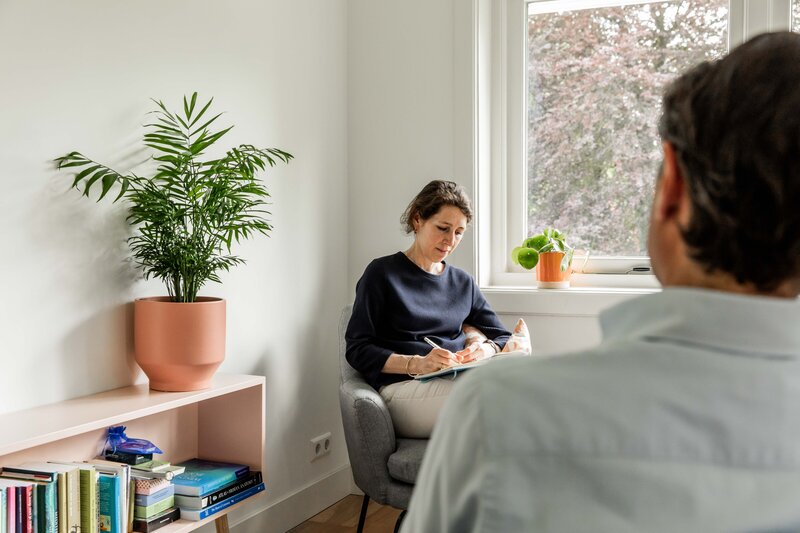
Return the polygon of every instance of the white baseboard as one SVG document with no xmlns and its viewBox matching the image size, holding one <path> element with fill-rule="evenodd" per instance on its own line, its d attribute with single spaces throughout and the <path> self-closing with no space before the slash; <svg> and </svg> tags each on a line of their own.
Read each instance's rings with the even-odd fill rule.
<svg viewBox="0 0 800 533">
<path fill-rule="evenodd" d="M 265 507 L 252 510 L 249 514 L 231 516 L 231 529 L 238 533 L 283 533 L 302 523 L 353 492 L 354 486 L 350 465 L 347 464 L 333 471 L 276 501 L 270 503 Z"/>
</svg>

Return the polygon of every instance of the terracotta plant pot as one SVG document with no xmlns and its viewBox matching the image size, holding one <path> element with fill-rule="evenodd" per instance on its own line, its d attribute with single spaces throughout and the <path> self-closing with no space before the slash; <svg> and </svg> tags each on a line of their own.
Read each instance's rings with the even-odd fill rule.
<svg viewBox="0 0 800 533">
<path fill-rule="evenodd" d="M 564 252 L 546 252 L 540 254 L 538 263 L 536 267 L 536 272 L 537 286 L 540 288 L 568 288 L 571 271 L 571 264 L 566 271 L 561 271 L 561 263 L 564 256 Z"/>
<path fill-rule="evenodd" d="M 134 300 L 134 337 L 135 359 L 149 379 L 151 389 L 163 391 L 190 391 L 208 388 L 214 374 L 225 358 L 226 302 L 221 298 L 199 297 L 195 303 L 173 303 L 169 297 L 153 297 Z"/>
</svg>

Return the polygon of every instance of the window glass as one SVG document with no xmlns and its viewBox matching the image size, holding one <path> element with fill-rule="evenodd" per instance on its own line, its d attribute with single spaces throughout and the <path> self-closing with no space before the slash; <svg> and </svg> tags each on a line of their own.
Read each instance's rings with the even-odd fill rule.
<svg viewBox="0 0 800 533">
<path fill-rule="evenodd" d="M 791 25 L 792 31 L 800 33 L 800 0 L 794 0 L 792 3 L 792 18 Z"/>
<path fill-rule="evenodd" d="M 536 2 L 528 4 L 527 79 L 527 211 L 528 234 L 536 234 L 549 225 L 565 232 L 571 245 L 592 251 L 592 255 L 625 256 L 646 256 L 646 231 L 654 183 L 661 157 L 657 126 L 663 88 L 674 76 L 702 60 L 718 58 L 727 51 L 728 0 L 683 0 L 622 6 L 547 12 L 547 5 L 558 6 L 559 2 Z M 799 0 L 793 5 L 796 28 Z"/>
</svg>

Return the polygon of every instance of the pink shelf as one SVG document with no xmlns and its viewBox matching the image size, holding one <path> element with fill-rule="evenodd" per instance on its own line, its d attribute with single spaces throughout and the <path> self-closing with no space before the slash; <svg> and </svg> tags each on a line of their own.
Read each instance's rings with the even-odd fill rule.
<svg viewBox="0 0 800 533">
<path fill-rule="evenodd" d="M 261 376 L 218 374 L 209 389 L 193 392 L 171 393 L 152 391 L 145 385 L 135 385 L 25 410 L 0 415 L 0 466 L 40 460 L 86 460 L 96 456 L 102 448 L 107 428 L 113 425 L 125 425 L 129 436 L 149 439 L 165 451 L 163 458 L 175 462 L 195 457 L 246 464 L 253 469 L 262 471 L 266 480 L 263 462 L 264 440 L 265 377 Z M 165 533 L 175 533 L 189 531 L 225 515 L 230 511 L 252 500 L 248 499 L 200 522 L 179 521 L 160 529 Z"/>
</svg>

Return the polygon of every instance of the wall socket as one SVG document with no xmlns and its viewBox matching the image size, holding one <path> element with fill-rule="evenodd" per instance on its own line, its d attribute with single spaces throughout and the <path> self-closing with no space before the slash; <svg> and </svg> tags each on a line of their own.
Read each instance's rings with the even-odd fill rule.
<svg viewBox="0 0 800 533">
<path fill-rule="evenodd" d="M 310 456 L 309 460 L 312 462 L 321 457 L 328 454 L 331 449 L 331 432 L 327 432 L 323 434 L 313 438 L 310 441 Z"/>
</svg>

